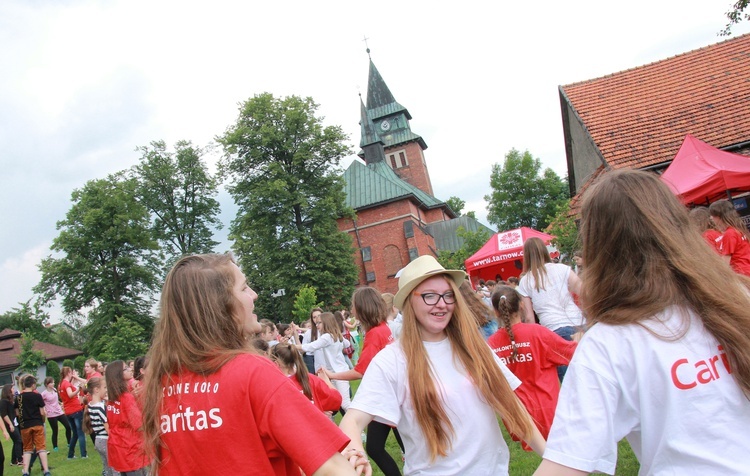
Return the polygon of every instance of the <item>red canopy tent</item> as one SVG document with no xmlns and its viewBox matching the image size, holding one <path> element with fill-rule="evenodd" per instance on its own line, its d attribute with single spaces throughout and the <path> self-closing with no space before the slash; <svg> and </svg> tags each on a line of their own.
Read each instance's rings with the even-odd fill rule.
<svg viewBox="0 0 750 476">
<path fill-rule="evenodd" d="M 750 157 L 719 150 L 688 134 L 673 161 L 660 177 L 684 203 L 708 203 L 720 198 L 726 198 L 730 192 L 741 192 L 750 191 Z"/>
<path fill-rule="evenodd" d="M 525 227 L 496 234 L 479 250 L 465 261 L 465 267 L 473 284 L 477 283 L 479 278 L 486 280 L 496 280 L 498 276 L 505 280 L 512 276 L 519 276 L 522 270 L 523 250 L 523 245 L 526 240 L 532 237 L 539 237 L 555 254 L 556 250 L 550 246 L 550 242 L 554 236 Z"/>
</svg>

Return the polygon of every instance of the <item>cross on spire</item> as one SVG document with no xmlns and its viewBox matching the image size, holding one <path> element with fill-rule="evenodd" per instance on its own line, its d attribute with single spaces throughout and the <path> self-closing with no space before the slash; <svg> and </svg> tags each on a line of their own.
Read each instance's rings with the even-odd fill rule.
<svg viewBox="0 0 750 476">
<path fill-rule="evenodd" d="M 366 51 L 368 55 L 368 58 L 371 59 L 370 54 L 370 50 L 367 41 L 370 39 L 365 35 L 363 36 L 363 40 L 365 43 L 366 47 Z"/>
</svg>

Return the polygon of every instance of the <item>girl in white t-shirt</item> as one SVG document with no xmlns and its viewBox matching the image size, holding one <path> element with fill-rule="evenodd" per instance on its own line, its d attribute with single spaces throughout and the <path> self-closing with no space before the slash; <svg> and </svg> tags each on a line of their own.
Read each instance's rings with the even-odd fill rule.
<svg viewBox="0 0 750 476">
<path fill-rule="evenodd" d="M 607 173 L 585 193 L 581 210 L 581 233 L 585 266 L 581 299 L 590 328 L 579 343 L 562 387 L 544 458 L 536 475 L 581 475 L 596 472 L 614 474 L 619 440 L 627 438 L 640 463 L 640 475 L 748 474 L 749 439 L 745 437 L 750 420 L 750 280 L 734 273 L 718 254 L 706 246 L 703 238 L 690 222 L 687 210 L 655 173 L 623 170 Z"/>
<path fill-rule="evenodd" d="M 404 474 L 437 475 L 507 475 L 509 454 L 496 415 L 502 415 L 510 430 L 523 436 L 539 454 L 543 453 L 544 441 L 513 391 L 521 383 L 491 351 L 477 330 L 475 321 L 457 287 L 466 279 L 464 271 L 446 270 L 431 256 L 421 256 L 402 269 L 394 305 L 403 311 L 403 328 L 400 340 L 382 349 L 371 362 L 352 403 L 340 426 L 351 439 L 350 449 L 362 450 L 359 434 L 373 419 L 398 428 L 405 446 Z"/>
<path fill-rule="evenodd" d="M 569 266 L 551 262 L 548 250 L 541 239 L 535 237 L 527 239 L 524 243 L 523 275 L 518 285 L 517 290 L 522 297 L 524 312 L 524 322 L 531 323 L 535 322 L 534 317 L 535 311 L 539 319 L 539 323 L 566 340 L 572 341 L 575 334 L 581 331 L 584 322 L 580 308 L 574 301 L 571 293 L 580 294 L 581 281 Z M 568 366 L 559 366 L 557 370 L 559 379 L 563 379 Z"/>
<path fill-rule="evenodd" d="M 304 352 L 320 352 L 321 365 L 331 372 L 342 372 L 349 369 L 344 357 L 343 350 L 351 345 L 349 341 L 343 338 L 341 328 L 333 314 L 329 312 L 325 312 L 320 315 L 318 326 L 319 337 L 315 340 L 308 344 L 297 345 L 297 349 Z M 350 386 L 348 381 L 338 380 L 331 381 L 342 396 L 342 403 L 341 407 L 345 412 L 348 408 L 350 403 Z"/>
</svg>

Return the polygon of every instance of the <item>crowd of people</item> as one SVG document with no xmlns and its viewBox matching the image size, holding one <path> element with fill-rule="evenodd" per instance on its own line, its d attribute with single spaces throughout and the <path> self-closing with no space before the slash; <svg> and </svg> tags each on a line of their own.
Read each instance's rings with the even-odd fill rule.
<svg viewBox="0 0 750 476">
<path fill-rule="evenodd" d="M 372 474 L 371 460 L 385 475 L 508 475 L 510 452 L 500 429 L 503 424 L 524 449 L 542 457 L 537 475 L 614 474 L 619 440 L 627 438 L 644 474 L 747 474 L 750 445 L 742 436 L 750 424 L 750 295 L 748 232 L 727 200 L 690 213 L 652 173 L 619 170 L 605 175 L 586 192 L 581 209 L 581 249 L 574 268 L 552 261 L 541 239 L 526 240 L 522 277 L 472 285 L 463 271 L 444 269 L 433 256 L 419 256 L 401 270 L 395 296 L 363 285 L 353 293 L 350 310 L 312 309 L 307 323 L 276 324 L 255 314 L 256 295 L 230 255 L 199 255 L 182 258 L 168 274 L 162 291 L 160 313 L 148 358 L 148 374 L 119 360 L 108 364 L 102 375 L 96 362 L 87 362 L 85 377 L 64 366 L 59 387 L 47 378 L 42 394 L 35 394 L 35 378 L 24 377 L 19 397 L 3 386 L 0 404 L 4 437 L 18 433 L 13 410 L 17 407 L 24 454 L 13 447 L 13 463 L 21 457 L 27 473 L 34 449 L 45 471 L 49 470 L 37 412 L 47 416 L 57 450 L 59 423 L 65 428 L 69 457 L 87 455 L 85 433 L 91 434 L 106 474 L 200 475 L 229 470 L 236 474 L 319 475 Z M 384 446 L 391 431 L 402 449 L 403 471 Z M 362 380 L 354 395 L 348 382 Z"/>
</svg>

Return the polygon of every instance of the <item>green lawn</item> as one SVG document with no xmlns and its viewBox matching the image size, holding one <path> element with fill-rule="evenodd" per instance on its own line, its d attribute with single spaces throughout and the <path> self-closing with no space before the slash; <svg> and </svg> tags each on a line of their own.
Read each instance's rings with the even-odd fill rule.
<svg viewBox="0 0 750 476">
<path fill-rule="evenodd" d="M 58 438 L 60 444 L 59 451 L 51 451 L 49 454 L 49 461 L 52 468 L 51 472 L 53 476 L 96 476 L 101 475 L 102 467 L 101 460 L 92 443 L 89 436 L 86 435 L 88 459 L 80 459 L 79 447 L 76 448 L 76 459 L 70 460 L 67 459 L 67 445 L 65 442 L 64 428 L 59 424 L 60 430 Z M 9 466 L 12 441 L 2 441 L 2 447 L 5 457 L 5 475 L 17 476 L 22 474 L 22 468 L 18 466 Z M 51 435 L 51 430 L 48 423 L 45 423 L 47 436 L 47 449 L 52 450 Z M 41 467 L 38 461 L 35 463 L 31 474 L 36 475 L 42 475 Z"/>
</svg>

